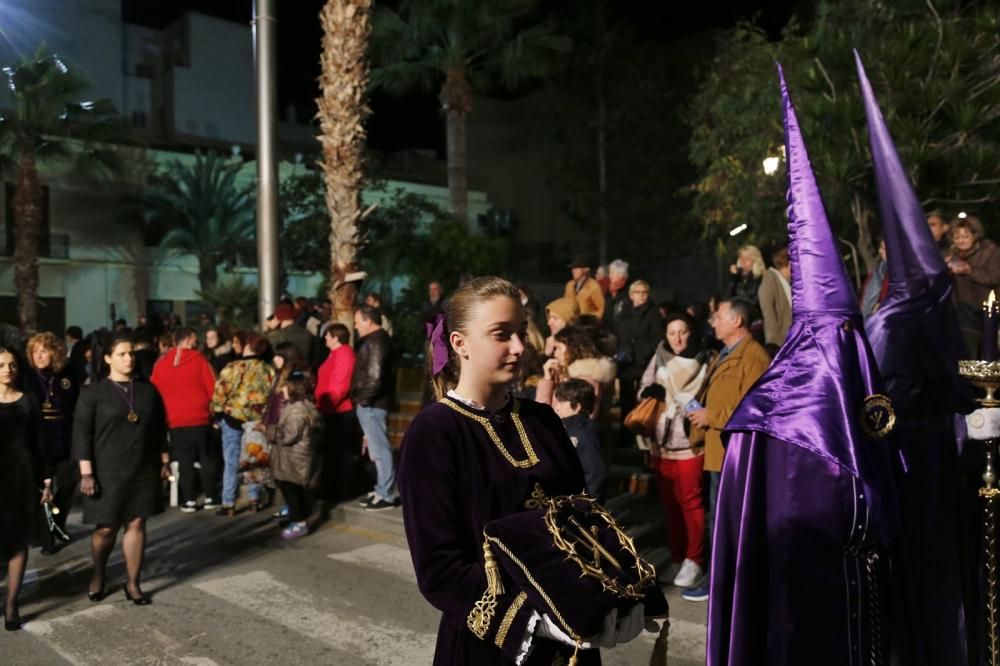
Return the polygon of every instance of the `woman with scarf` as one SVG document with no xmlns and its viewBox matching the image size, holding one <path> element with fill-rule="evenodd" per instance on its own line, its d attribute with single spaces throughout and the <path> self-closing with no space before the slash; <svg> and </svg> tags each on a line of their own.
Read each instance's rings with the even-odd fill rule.
<svg viewBox="0 0 1000 666">
<path fill-rule="evenodd" d="M 656 427 L 655 438 L 643 438 L 651 453 L 651 464 L 657 473 L 658 485 L 666 519 L 667 535 L 676 574 L 672 582 L 679 587 L 690 587 L 698 585 L 705 573 L 705 512 L 702 500 L 703 447 L 693 445 L 689 438 L 689 424 L 684 417 L 687 406 L 695 398 L 705 381 L 709 364 L 715 352 L 701 349 L 697 336 L 692 334 L 695 325 L 688 314 L 676 313 L 667 317 L 666 340 L 660 343 L 639 382 L 639 398 L 653 397 L 665 400 L 665 408 Z"/>
</svg>

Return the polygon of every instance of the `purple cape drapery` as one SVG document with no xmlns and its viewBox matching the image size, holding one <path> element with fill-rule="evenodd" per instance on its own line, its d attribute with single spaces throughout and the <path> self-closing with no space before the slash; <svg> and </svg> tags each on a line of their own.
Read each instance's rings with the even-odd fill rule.
<svg viewBox="0 0 1000 666">
<path fill-rule="evenodd" d="M 758 432 L 737 432 L 730 435 L 723 471 L 715 530 L 711 587 L 707 663 L 711 666 L 723 664 L 749 666 L 838 666 L 880 663 L 876 658 L 885 650 L 879 600 L 884 598 L 877 574 L 886 567 L 873 548 L 877 539 L 863 488 L 856 477 L 835 463 L 801 447 Z M 868 557 L 857 557 L 856 552 L 868 552 Z"/>
</svg>

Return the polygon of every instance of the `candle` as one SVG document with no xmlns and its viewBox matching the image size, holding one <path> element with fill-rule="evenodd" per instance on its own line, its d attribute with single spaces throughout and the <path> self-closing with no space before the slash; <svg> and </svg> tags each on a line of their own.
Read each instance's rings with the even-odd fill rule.
<svg viewBox="0 0 1000 666">
<path fill-rule="evenodd" d="M 996 301 L 995 291 L 991 290 L 988 300 L 982 304 L 984 313 L 983 322 L 983 338 L 981 344 L 982 351 L 981 358 L 984 361 L 995 361 L 997 358 L 998 347 L 997 343 L 998 327 L 998 323 L 1000 323 L 1000 310 Z"/>
</svg>

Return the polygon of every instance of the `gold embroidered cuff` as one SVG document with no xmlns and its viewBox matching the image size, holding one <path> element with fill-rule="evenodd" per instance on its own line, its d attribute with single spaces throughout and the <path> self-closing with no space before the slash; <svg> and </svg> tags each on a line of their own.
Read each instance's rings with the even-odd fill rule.
<svg viewBox="0 0 1000 666">
<path fill-rule="evenodd" d="M 515 617 L 527 599 L 527 594 L 521 591 L 515 598 L 505 614 L 498 629 L 495 639 L 495 644 L 502 648 L 508 632 Z"/>
</svg>

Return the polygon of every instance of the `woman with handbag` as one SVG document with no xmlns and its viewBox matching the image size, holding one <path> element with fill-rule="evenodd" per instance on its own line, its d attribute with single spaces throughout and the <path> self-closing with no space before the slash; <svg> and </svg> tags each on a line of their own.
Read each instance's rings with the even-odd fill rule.
<svg viewBox="0 0 1000 666">
<path fill-rule="evenodd" d="M 45 428 L 44 438 L 48 464 L 54 478 L 54 495 L 51 510 L 53 523 L 60 529 L 43 531 L 41 553 L 46 556 L 56 552 L 66 543 L 56 537 L 56 533 L 65 535 L 65 527 L 76 487 L 73 462 L 70 455 L 72 446 L 72 419 L 80 388 L 67 365 L 67 352 L 65 343 L 62 338 L 48 331 L 31 336 L 26 346 L 29 368 L 25 378 L 25 389 L 41 407 L 41 413 Z"/>
<path fill-rule="evenodd" d="M 703 579 L 705 572 L 705 512 L 702 499 L 703 448 L 691 442 L 688 422 L 684 418 L 685 411 L 705 382 L 708 366 L 715 352 L 701 349 L 690 317 L 682 312 L 667 317 L 666 340 L 659 345 L 639 382 L 639 399 L 663 400 L 662 409 L 650 412 L 650 402 L 640 403 L 634 411 L 644 410 L 644 413 L 658 413 L 650 433 L 641 438 L 649 449 L 665 514 L 667 535 L 676 574 L 672 582 L 679 587 L 693 587 Z"/>
</svg>

